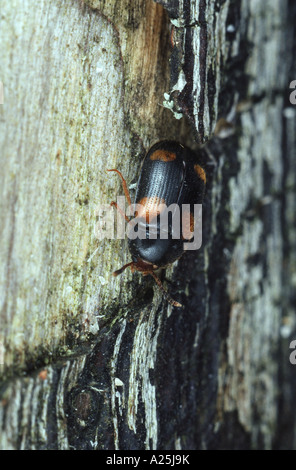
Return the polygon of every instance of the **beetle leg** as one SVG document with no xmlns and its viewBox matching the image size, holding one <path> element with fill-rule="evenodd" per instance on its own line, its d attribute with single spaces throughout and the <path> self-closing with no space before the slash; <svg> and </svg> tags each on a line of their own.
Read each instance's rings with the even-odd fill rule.
<svg viewBox="0 0 296 470">
<path fill-rule="evenodd" d="M 128 263 L 123 266 L 119 269 L 114 272 L 113 271 L 113 276 L 115 276 L 115 277 L 121 274 L 127 267 L 131 266 L 131 268 L 133 267 L 134 263 L 135 262 L 132 262 Z"/>
<path fill-rule="evenodd" d="M 154 272 L 150 272 L 149 274 L 153 277 L 157 284 L 160 288 L 164 294 L 168 302 L 173 306 L 178 307 L 182 307 L 182 304 L 174 300 L 170 297 L 168 293 L 164 288 L 160 280 Z"/>
<path fill-rule="evenodd" d="M 128 202 L 129 206 L 131 206 L 131 200 L 129 192 L 126 181 L 125 180 L 120 171 L 116 169 L 109 169 L 106 171 L 110 172 L 113 171 L 117 173 L 118 173 L 121 178 L 124 192 L 126 198 Z"/>
<path fill-rule="evenodd" d="M 128 223 L 130 223 L 130 219 L 128 217 L 117 204 L 116 202 L 112 201 L 110 205 L 111 205 L 112 208 L 114 206 L 118 211 L 125 219 Z"/>
</svg>

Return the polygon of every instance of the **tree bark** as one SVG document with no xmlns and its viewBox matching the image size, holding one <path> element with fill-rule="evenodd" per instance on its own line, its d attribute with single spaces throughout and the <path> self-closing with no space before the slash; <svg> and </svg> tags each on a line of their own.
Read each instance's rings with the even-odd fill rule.
<svg viewBox="0 0 296 470">
<path fill-rule="evenodd" d="M 295 174 L 295 108 L 289 102 L 289 84 L 295 77 L 295 6 L 290 0 L 220 0 L 108 2 L 96 0 L 44 1 L 3 0 L 1 8 L 1 74 L 4 102 L 0 104 L 1 176 L 1 315 L 0 350 L 1 368 L 0 445 L 2 449 L 242 449 L 295 448 L 294 367 L 289 361 L 289 344 L 295 337 Z M 131 260 L 126 240 L 97 240 L 98 204 L 108 204 L 121 193 L 120 180 L 105 170 L 118 167 L 130 184 L 135 183 L 145 151 L 158 140 L 174 138 L 198 151 L 206 161 L 207 187 L 203 208 L 203 246 L 196 252 L 189 252 L 166 270 L 163 282 L 173 297 L 184 305 L 183 309 L 171 308 L 151 279 L 126 271 L 120 277 L 112 278 L 112 272 Z"/>
</svg>

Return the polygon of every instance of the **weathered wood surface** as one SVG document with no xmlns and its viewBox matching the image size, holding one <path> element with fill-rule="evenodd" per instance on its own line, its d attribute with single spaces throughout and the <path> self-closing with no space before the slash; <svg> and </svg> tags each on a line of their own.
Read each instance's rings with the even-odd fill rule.
<svg viewBox="0 0 296 470">
<path fill-rule="evenodd" d="M 295 332 L 293 293 L 295 286 L 295 113 L 288 101 L 290 81 L 295 78 L 294 5 L 287 0 L 198 1 L 194 2 L 161 1 L 168 12 L 152 1 L 131 2 L 71 1 L 37 2 L 14 0 L 1 2 L 1 78 L 4 84 L 4 104 L 0 106 L 1 172 L 1 342 L 5 346 L 1 410 L 1 448 L 118 449 L 263 448 L 294 447 L 295 418 L 293 399 L 295 381 L 289 359 L 289 342 Z M 129 181 L 134 182 L 145 149 L 160 138 L 175 138 L 192 145 L 209 140 L 220 117 L 219 134 L 206 146 L 208 182 L 203 217 L 203 248 L 196 253 L 188 253 L 166 272 L 169 290 L 185 305 L 184 310 L 171 309 L 151 281 L 126 273 L 119 278 L 112 278 L 111 272 L 129 260 L 125 242 L 118 240 L 97 241 L 94 230 L 98 203 L 107 203 L 121 191 L 118 179 L 105 174 L 106 168 L 120 168 Z M 174 26 L 171 82 L 169 74 L 170 28 L 169 14 Z M 186 113 L 190 126 L 174 118 Z M 164 93 L 173 113 L 161 105 Z"/>
</svg>

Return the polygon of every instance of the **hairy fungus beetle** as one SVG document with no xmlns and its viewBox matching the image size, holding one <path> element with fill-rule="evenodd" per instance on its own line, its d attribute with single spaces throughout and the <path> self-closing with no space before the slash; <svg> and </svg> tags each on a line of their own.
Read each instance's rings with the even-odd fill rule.
<svg viewBox="0 0 296 470">
<path fill-rule="evenodd" d="M 129 236 L 129 249 L 133 260 L 112 274 L 116 276 L 120 274 L 129 266 L 134 273 L 135 269 L 145 275 L 151 275 L 162 290 L 168 301 L 174 306 L 181 307 L 180 303 L 170 298 L 155 272 L 159 269 L 167 266 L 181 257 L 184 252 L 184 241 L 190 241 L 193 235 L 194 221 L 194 206 L 202 203 L 206 180 L 205 170 L 199 165 L 196 155 L 189 149 L 174 141 L 161 141 L 152 146 L 144 159 L 137 187 L 134 206 L 138 232 L 142 232 L 142 236 L 135 234 L 135 225 L 123 212 L 122 214 L 131 226 L 130 231 L 134 231 L 134 236 Z M 126 182 L 121 173 L 115 169 L 109 169 L 118 173 L 122 180 L 124 193 L 130 207 L 131 200 Z M 161 222 L 165 210 L 166 212 L 166 225 L 164 231 Z M 120 210 L 116 202 L 110 204 Z"/>
</svg>

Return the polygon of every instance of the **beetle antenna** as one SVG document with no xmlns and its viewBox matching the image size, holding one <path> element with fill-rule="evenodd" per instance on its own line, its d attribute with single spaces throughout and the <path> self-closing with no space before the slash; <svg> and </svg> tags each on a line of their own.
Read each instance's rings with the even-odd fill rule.
<svg viewBox="0 0 296 470">
<path fill-rule="evenodd" d="M 131 199 L 127 185 L 127 184 L 122 174 L 119 170 L 115 169 L 107 169 L 108 172 L 112 172 L 112 171 L 117 173 L 120 177 L 122 181 L 123 191 L 124 189 L 125 196 L 128 202 L 128 205 L 131 206 Z"/>
<path fill-rule="evenodd" d="M 119 275 L 128 267 L 134 265 L 134 264 L 133 260 L 132 262 L 126 264 L 119 269 L 114 272 L 113 271 L 113 276 L 115 276 L 115 277 Z"/>
<path fill-rule="evenodd" d="M 164 294 L 164 295 L 169 303 L 173 306 L 178 307 L 182 307 L 182 304 L 174 300 L 170 297 L 168 293 L 163 286 L 160 280 L 153 271 L 148 273 L 153 277 L 157 284 Z"/>
</svg>

